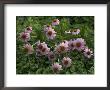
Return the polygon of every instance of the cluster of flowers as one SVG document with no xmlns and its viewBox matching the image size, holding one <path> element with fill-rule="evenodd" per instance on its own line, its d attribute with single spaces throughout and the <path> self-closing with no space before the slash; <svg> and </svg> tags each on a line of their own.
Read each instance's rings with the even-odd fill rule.
<svg viewBox="0 0 110 90">
<path fill-rule="evenodd" d="M 30 26 L 28 27 L 24 30 L 24 31 L 20 33 L 20 37 L 25 44 L 23 47 L 24 47 L 24 51 L 28 53 L 26 54 L 32 54 L 34 50 L 30 43 L 27 42 L 30 40 L 30 34 L 32 31 L 32 27 Z"/>
<path fill-rule="evenodd" d="M 66 68 L 71 66 L 72 60 L 70 57 L 66 56 L 62 58 L 61 63 L 55 62 L 56 58 L 57 60 L 56 55 L 58 55 L 69 52 L 76 50 L 82 52 L 83 52 L 84 56 L 88 58 L 92 58 L 90 57 L 94 54 L 93 53 L 86 45 L 86 41 L 85 43 L 84 39 L 80 38 L 75 38 L 77 39 L 72 39 L 68 41 L 66 40 L 65 40 L 57 45 L 55 45 L 55 47 L 53 51 L 51 51 L 51 47 L 50 49 L 47 44 L 45 42 L 41 42 L 39 41 L 35 43 L 36 47 L 35 52 L 36 50 L 36 55 L 39 56 L 46 55 L 44 56 L 48 57 L 49 61 L 53 62 L 52 63 L 52 66 L 51 66 L 53 70 L 55 73 L 59 73 L 60 71 L 61 69 L 62 71 L 62 67 L 65 67 Z M 44 32 L 47 38 L 50 39 L 54 39 L 56 35 L 57 31 L 56 33 L 55 30 L 51 27 L 58 25 L 59 25 L 60 21 L 58 19 L 54 19 L 56 20 L 53 20 L 52 25 L 44 25 Z M 29 41 L 30 37 L 30 33 L 32 32 L 32 27 L 28 26 L 30 27 L 27 27 L 25 31 L 20 34 L 22 35 L 20 35 L 23 41 L 25 42 Z M 27 52 L 28 54 L 32 54 L 33 50 L 33 46 L 31 46 L 28 42 L 28 44 L 26 43 L 24 47 L 24 48 Z M 68 32 L 66 30 L 65 33 L 70 33 L 76 35 L 80 33 L 80 29 L 75 29 Z"/>
<path fill-rule="evenodd" d="M 46 46 L 48 45 L 44 43 L 46 42 L 40 43 L 38 41 L 36 51 L 37 55 L 38 54 L 47 56 L 48 58 L 52 63 L 52 68 L 55 73 L 58 73 L 61 69 L 62 71 L 62 65 L 58 64 L 60 63 L 55 63 L 56 58 L 56 54 L 53 52 L 49 50 L 51 49 Z M 64 57 L 62 61 L 62 63 L 64 66 L 65 67 L 69 67 L 71 64 L 71 59 L 68 57 Z"/>
<path fill-rule="evenodd" d="M 54 26 L 59 25 L 60 21 L 58 19 L 54 19 L 52 22 L 52 25 L 44 25 L 44 32 L 46 35 L 48 39 L 54 39 L 56 35 L 57 31 L 56 33 L 55 30 L 51 27 Z"/>
</svg>

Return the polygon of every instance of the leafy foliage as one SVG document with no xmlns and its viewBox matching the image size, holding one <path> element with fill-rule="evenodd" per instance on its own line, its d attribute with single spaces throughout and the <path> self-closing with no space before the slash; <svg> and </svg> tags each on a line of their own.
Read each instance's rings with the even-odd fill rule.
<svg viewBox="0 0 110 90">
<path fill-rule="evenodd" d="M 73 38 L 81 38 L 85 39 L 87 45 L 94 53 L 94 17 L 92 16 L 17 16 L 16 19 L 16 73 L 19 74 L 54 74 L 51 68 L 51 65 L 49 61 L 48 62 L 48 58 L 44 57 L 41 56 L 40 58 L 36 57 L 35 53 L 30 55 L 26 55 L 23 51 L 23 47 L 24 43 L 21 41 L 20 36 L 19 38 L 21 31 L 22 33 L 27 26 L 32 26 L 33 30 L 31 34 L 31 38 L 29 42 L 31 45 L 35 43 L 35 42 L 39 40 L 42 42 L 46 42 L 49 46 L 50 48 L 52 45 L 53 49 L 55 48 L 55 44 L 60 42 L 64 40 L 69 40 Z M 89 59 L 85 58 L 80 52 L 76 51 L 77 52 L 71 52 L 69 55 L 69 56 L 72 60 L 72 64 L 71 67 L 67 68 L 60 72 L 60 74 L 94 74 L 94 57 L 93 57 Z M 51 24 L 52 20 L 56 18 L 58 18 L 60 21 L 60 25 L 59 25 L 53 28 L 57 33 L 57 35 L 54 40 L 49 41 L 46 37 L 42 31 L 43 31 L 43 26 L 49 24 Z M 80 30 L 80 34 L 78 35 L 69 35 L 65 34 L 65 30 L 66 31 L 73 28 L 79 28 Z"/>
</svg>

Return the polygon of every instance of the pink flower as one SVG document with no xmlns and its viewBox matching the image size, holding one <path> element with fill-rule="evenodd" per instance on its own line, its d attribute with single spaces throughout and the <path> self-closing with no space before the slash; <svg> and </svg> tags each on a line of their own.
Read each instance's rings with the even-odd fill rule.
<svg viewBox="0 0 110 90">
<path fill-rule="evenodd" d="M 70 40 L 68 44 L 70 50 L 74 50 L 75 48 L 75 41 L 74 40 Z"/>
<path fill-rule="evenodd" d="M 44 30 L 45 34 L 48 30 L 52 29 L 52 26 L 51 25 L 44 25 Z"/>
<path fill-rule="evenodd" d="M 52 22 L 52 26 L 59 25 L 60 21 L 58 19 L 54 19 Z"/>
<path fill-rule="evenodd" d="M 56 58 L 55 59 L 55 55 L 52 51 L 48 53 L 48 59 L 53 62 Z"/>
<path fill-rule="evenodd" d="M 68 47 L 68 43 L 67 42 L 63 42 L 61 43 L 57 46 L 55 48 L 56 53 L 60 54 L 58 53 L 64 53 L 68 51 L 69 50 Z"/>
<path fill-rule="evenodd" d="M 46 31 L 46 35 L 48 39 L 54 39 L 56 35 L 56 31 L 55 33 L 54 29 L 48 29 L 50 30 Z"/>
<path fill-rule="evenodd" d="M 80 33 L 80 29 L 75 29 L 70 32 L 74 35 L 78 35 Z"/>
<path fill-rule="evenodd" d="M 24 51 L 28 54 L 32 54 L 34 50 L 32 46 L 29 44 L 25 44 L 24 47 Z"/>
<path fill-rule="evenodd" d="M 55 73 L 59 73 L 60 70 L 62 70 L 62 66 L 58 63 L 54 63 L 52 66 L 52 68 L 54 72 Z"/>
<path fill-rule="evenodd" d="M 44 48 L 40 51 L 42 55 L 47 55 L 49 53 L 50 49 L 51 48 L 46 47 L 42 47 Z"/>
<path fill-rule="evenodd" d="M 84 52 L 84 56 L 88 58 L 92 58 L 90 57 L 94 54 L 93 53 L 90 49 L 86 48 L 85 47 L 83 54 Z"/>
<path fill-rule="evenodd" d="M 28 26 L 25 31 L 25 32 L 30 33 L 32 32 L 32 27 L 30 26 Z"/>
<path fill-rule="evenodd" d="M 63 40 L 64 43 L 68 45 L 69 42 L 67 40 Z"/>
<path fill-rule="evenodd" d="M 26 32 L 22 32 L 21 34 L 20 32 L 20 36 L 23 41 L 26 42 L 30 40 L 30 34 Z"/>
<path fill-rule="evenodd" d="M 38 42 L 36 47 L 36 51 L 42 55 L 47 55 L 49 53 L 50 49 L 50 47 L 49 49 L 47 45 L 44 41 L 43 43 Z"/>
<path fill-rule="evenodd" d="M 80 38 L 77 38 L 75 41 L 75 47 L 78 51 L 82 51 L 80 50 L 84 49 L 85 45 L 85 43 L 84 39 Z"/>
<path fill-rule="evenodd" d="M 71 65 L 71 59 L 68 57 L 64 57 L 62 61 L 63 66 L 66 67 L 70 67 Z"/>
</svg>

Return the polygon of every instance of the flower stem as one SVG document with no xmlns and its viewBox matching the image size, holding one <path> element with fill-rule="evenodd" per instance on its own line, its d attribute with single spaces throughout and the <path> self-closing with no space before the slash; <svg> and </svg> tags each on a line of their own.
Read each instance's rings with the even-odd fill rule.
<svg viewBox="0 0 110 90">
<path fill-rule="evenodd" d="M 32 47 L 37 44 L 35 43 L 32 45 Z"/>
</svg>

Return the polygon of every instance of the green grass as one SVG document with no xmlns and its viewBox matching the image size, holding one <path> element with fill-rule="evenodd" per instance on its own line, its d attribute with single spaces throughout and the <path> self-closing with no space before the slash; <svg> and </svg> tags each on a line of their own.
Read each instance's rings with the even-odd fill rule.
<svg viewBox="0 0 110 90">
<path fill-rule="evenodd" d="M 32 16 L 17 16 L 16 19 L 16 73 L 19 74 L 54 74 L 51 68 L 51 64 L 48 59 L 48 58 L 43 56 L 39 57 L 36 58 L 35 52 L 31 55 L 27 55 L 22 51 L 24 43 L 22 41 L 19 37 L 19 34 L 24 31 L 24 29 L 28 26 L 32 26 L 33 30 L 31 34 L 31 38 L 29 42 L 31 45 L 38 41 L 39 40 L 42 42 L 46 42 L 49 46 L 50 48 L 52 45 L 54 49 L 55 42 L 56 43 L 60 42 L 63 40 L 69 40 L 75 38 L 81 38 L 85 39 L 87 45 L 94 53 L 94 17 L 92 16 L 66 16 L 68 17 L 62 16 Z M 68 68 L 61 71 L 60 74 L 94 74 L 94 57 L 93 57 L 89 59 L 85 59 L 81 52 L 74 51 L 69 54 L 69 58 L 70 56 L 72 60 L 72 64 L 71 67 Z M 52 20 L 56 18 L 60 20 L 60 24 L 54 28 L 57 33 L 55 40 L 49 41 L 46 37 L 42 31 L 43 31 L 43 26 L 47 24 L 51 24 Z M 74 28 L 79 28 L 81 31 L 79 35 L 67 35 L 64 33 L 66 29 L 67 30 L 71 29 Z"/>
</svg>

